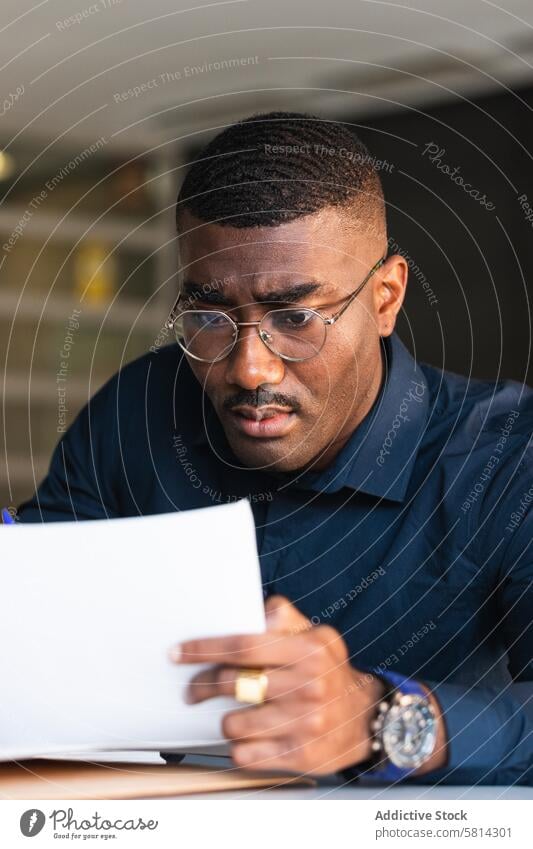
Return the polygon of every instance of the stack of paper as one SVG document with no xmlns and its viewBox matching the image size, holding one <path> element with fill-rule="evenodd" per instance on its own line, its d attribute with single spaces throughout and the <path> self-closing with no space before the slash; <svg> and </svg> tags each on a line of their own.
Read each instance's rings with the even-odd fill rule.
<svg viewBox="0 0 533 849">
<path fill-rule="evenodd" d="M 263 600 L 254 524 L 249 502 L 243 500 L 236 503 L 150 517 L 5 526 L 0 533 L 2 565 L 0 569 L 0 760 L 94 750 L 189 750 L 221 743 L 221 715 L 237 704 L 230 698 L 218 698 L 193 707 L 184 703 L 185 686 L 198 667 L 178 666 L 168 660 L 168 648 L 180 641 L 196 637 L 261 632 L 265 628 Z"/>
</svg>

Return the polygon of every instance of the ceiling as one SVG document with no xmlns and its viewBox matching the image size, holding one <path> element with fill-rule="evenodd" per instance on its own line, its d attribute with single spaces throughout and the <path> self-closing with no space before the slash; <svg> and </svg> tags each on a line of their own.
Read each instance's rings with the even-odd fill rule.
<svg viewBox="0 0 533 849">
<path fill-rule="evenodd" d="M 349 114 L 362 117 L 400 108 L 419 109 L 443 100 L 505 90 L 533 82 L 533 3 L 529 0 L 504 0 L 499 4 L 482 0 L 419 0 L 402 2 L 376 0 L 225 0 L 209 2 L 202 0 L 40 0 L 2 0 L 0 43 L 4 105 L 1 111 L 0 142 L 7 150 L 36 139 L 50 149 L 87 144 L 102 136 L 110 147 L 133 152 L 153 148 L 172 139 L 187 147 L 201 134 L 251 112 L 279 108 L 302 109 L 330 116 Z"/>
</svg>

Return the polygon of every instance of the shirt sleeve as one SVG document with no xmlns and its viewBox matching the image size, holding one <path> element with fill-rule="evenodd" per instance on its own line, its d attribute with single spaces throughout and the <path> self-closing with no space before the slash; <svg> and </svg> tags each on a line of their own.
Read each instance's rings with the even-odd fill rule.
<svg viewBox="0 0 533 849">
<path fill-rule="evenodd" d="M 533 703 L 533 684 L 510 684 L 507 689 L 467 687 L 446 683 L 435 683 L 427 682 L 442 708 L 448 739 L 448 762 L 444 768 L 420 777 L 420 783 L 441 783 L 467 785 L 480 784 L 496 785 L 533 784 L 533 718 L 531 710 Z"/>
<path fill-rule="evenodd" d="M 493 589 L 497 599 L 495 629 L 499 635 L 509 672 L 509 683 L 504 687 L 468 686 L 446 681 L 422 681 L 433 693 L 441 708 L 448 739 L 447 762 L 444 768 L 407 780 L 419 784 L 490 785 L 533 785 L 533 459 L 529 443 L 504 469 L 489 492 L 470 532 L 479 537 L 478 560 L 493 570 Z M 352 776 L 377 783 L 379 776 L 360 768 L 352 771 Z M 496 649 L 494 662 L 501 660 Z"/>
<path fill-rule="evenodd" d="M 37 522 L 87 520 L 118 517 L 119 513 L 114 483 L 117 479 L 117 465 L 121 454 L 116 449 L 118 437 L 117 427 L 116 378 L 112 378 L 85 406 L 60 440 L 53 453 L 47 475 L 30 500 L 21 505 L 17 511 L 20 522 Z"/>
<path fill-rule="evenodd" d="M 449 741 L 447 766 L 437 773 L 424 776 L 420 780 L 459 784 L 522 784 L 533 786 L 533 474 L 533 459 L 530 444 L 508 467 L 486 500 L 478 519 L 480 523 L 480 562 L 493 564 L 498 617 L 494 623 L 503 643 L 511 681 L 504 687 L 466 687 L 446 682 L 425 682 L 434 693 L 442 708 Z"/>
</svg>

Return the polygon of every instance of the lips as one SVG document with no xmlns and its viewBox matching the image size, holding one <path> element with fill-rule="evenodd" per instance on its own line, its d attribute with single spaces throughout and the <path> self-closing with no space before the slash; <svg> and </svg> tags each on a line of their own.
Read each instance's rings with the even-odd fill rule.
<svg viewBox="0 0 533 849">
<path fill-rule="evenodd" d="M 236 428 L 244 435 L 254 437 L 271 438 L 284 436 L 295 425 L 296 415 L 290 408 L 270 406 L 260 407 L 240 406 L 231 409 L 231 417 Z"/>
</svg>

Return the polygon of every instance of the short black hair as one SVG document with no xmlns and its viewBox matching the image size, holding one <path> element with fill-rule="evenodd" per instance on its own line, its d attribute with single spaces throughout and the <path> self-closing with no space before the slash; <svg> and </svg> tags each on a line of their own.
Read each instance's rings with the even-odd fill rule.
<svg viewBox="0 0 533 849">
<path fill-rule="evenodd" d="M 348 124 L 298 112 L 271 112 L 251 116 L 229 126 L 213 138 L 194 160 L 187 174 L 178 196 L 176 218 L 179 230 L 180 213 L 186 209 L 199 220 L 240 228 L 280 225 L 328 207 L 351 207 L 355 216 L 378 230 L 385 231 L 385 206 L 381 181 L 367 148 Z"/>
</svg>

